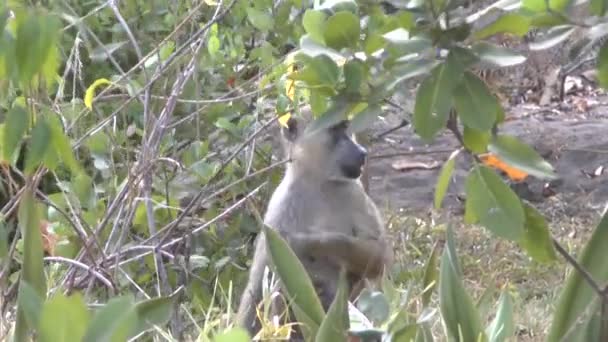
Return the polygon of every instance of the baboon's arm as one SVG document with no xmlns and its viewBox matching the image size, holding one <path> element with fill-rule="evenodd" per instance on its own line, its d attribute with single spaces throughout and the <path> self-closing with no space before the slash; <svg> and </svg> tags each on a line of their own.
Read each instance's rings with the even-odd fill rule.
<svg viewBox="0 0 608 342">
<path fill-rule="evenodd" d="M 262 282 L 264 269 L 267 263 L 267 252 L 265 246 L 265 241 L 264 234 L 260 233 L 256 239 L 255 248 L 252 264 L 250 269 L 248 282 L 242 295 L 240 301 L 236 316 L 236 321 L 237 325 L 246 328 L 251 334 L 255 334 L 259 326 L 257 321 L 256 310 L 257 305 L 262 299 Z"/>
<path fill-rule="evenodd" d="M 325 257 L 334 262 L 345 267 L 349 272 L 365 277 L 374 278 L 378 276 L 383 272 L 385 265 L 391 264 L 392 256 L 392 249 L 380 239 L 367 239 L 350 236 L 342 233 L 330 232 L 323 232 L 321 233 L 308 234 L 298 233 L 290 237 L 290 242 L 301 251 L 305 251 L 312 256 Z"/>
</svg>

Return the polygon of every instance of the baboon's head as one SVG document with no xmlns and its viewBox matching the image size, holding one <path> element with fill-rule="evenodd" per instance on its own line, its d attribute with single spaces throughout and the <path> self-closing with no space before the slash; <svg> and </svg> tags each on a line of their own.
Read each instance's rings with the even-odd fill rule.
<svg viewBox="0 0 608 342">
<path fill-rule="evenodd" d="M 328 127 L 318 129 L 312 132 L 305 130 L 305 119 L 292 117 L 288 121 L 286 127 L 282 127 L 282 133 L 286 149 L 292 163 L 290 167 L 293 171 L 297 172 L 299 177 L 312 177 L 324 180 L 334 180 L 357 179 L 361 174 L 363 166 L 366 160 L 367 151 L 354 140 L 348 129 L 349 121 L 344 120 Z"/>
</svg>

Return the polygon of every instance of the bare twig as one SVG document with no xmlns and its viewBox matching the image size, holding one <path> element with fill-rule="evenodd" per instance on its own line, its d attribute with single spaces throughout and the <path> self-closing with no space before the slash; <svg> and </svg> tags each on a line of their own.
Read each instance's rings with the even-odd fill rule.
<svg viewBox="0 0 608 342">
<path fill-rule="evenodd" d="M 50 256 L 43 259 L 47 261 L 66 263 L 70 265 L 75 266 L 86 271 L 100 281 L 110 289 L 111 293 L 114 294 L 116 290 L 115 286 L 114 286 L 112 281 L 91 267 L 85 264 L 75 260 L 62 257 L 58 256 Z"/>
</svg>

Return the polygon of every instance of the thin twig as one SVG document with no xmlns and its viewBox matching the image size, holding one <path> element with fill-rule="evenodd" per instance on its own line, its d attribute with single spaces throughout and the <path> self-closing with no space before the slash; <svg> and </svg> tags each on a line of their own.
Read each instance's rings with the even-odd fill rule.
<svg viewBox="0 0 608 342">
<path fill-rule="evenodd" d="M 92 275 L 100 281 L 110 289 L 113 295 L 115 293 L 116 289 L 112 281 L 111 281 L 103 275 L 94 269 L 85 264 L 75 260 L 62 257 L 58 256 L 50 256 L 44 258 L 45 261 L 60 262 L 75 266 L 86 271 Z"/>
</svg>

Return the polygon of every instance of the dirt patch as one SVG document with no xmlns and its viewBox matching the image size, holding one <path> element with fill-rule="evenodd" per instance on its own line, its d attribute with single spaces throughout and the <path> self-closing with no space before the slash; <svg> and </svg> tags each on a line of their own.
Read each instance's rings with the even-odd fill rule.
<svg viewBox="0 0 608 342">
<path fill-rule="evenodd" d="M 513 135 L 532 146 L 555 167 L 560 179 L 549 184 L 540 180 L 531 178 L 522 183 L 512 185 L 520 196 L 534 203 L 540 209 L 549 213 L 561 210 L 560 215 L 595 215 L 602 210 L 608 201 L 608 171 L 603 170 L 608 164 L 608 95 L 592 96 L 584 107 L 571 104 L 582 100 L 570 97 L 558 106 L 542 108 L 534 105 L 523 104 L 506 109 L 509 120 L 500 127 L 501 133 Z M 442 165 L 452 151 L 458 148 L 458 143 L 451 133 L 443 132 L 430 144 L 423 142 L 413 131 L 411 125 L 382 136 L 372 145 L 370 165 L 370 191 L 377 203 L 390 210 L 404 210 L 418 213 L 432 209 L 435 184 Z M 461 154 L 458 159 L 449 189 L 444 202 L 444 208 L 457 213 L 463 210 L 464 182 L 471 164 L 468 156 Z M 397 125 L 404 113 L 389 113 L 384 120 L 375 125 L 373 135 L 377 135 Z M 410 112 L 413 107 L 413 91 L 410 98 L 399 102 Z M 408 166 L 403 171 L 398 170 L 399 164 Z M 424 164 L 428 167 L 414 167 Z"/>
</svg>

